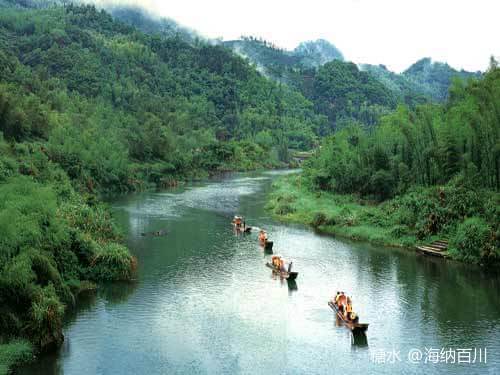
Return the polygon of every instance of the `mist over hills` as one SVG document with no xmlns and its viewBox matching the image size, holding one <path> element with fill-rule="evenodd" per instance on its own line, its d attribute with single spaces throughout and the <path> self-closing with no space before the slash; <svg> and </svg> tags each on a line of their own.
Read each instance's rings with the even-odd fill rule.
<svg viewBox="0 0 500 375">
<path fill-rule="evenodd" d="M 334 60 L 345 61 L 343 54 L 332 42 L 322 39 L 301 42 L 294 50 L 287 50 L 276 46 L 273 42 L 264 40 L 256 36 L 244 36 L 239 39 L 227 41 L 215 40 L 209 40 L 193 30 L 183 27 L 173 20 L 155 16 L 143 8 L 133 6 L 119 5 L 114 2 L 104 6 L 113 16 L 148 33 L 159 33 L 166 36 L 177 36 L 189 42 L 193 42 L 201 39 L 215 44 L 219 43 L 253 63 L 261 73 L 267 76 L 297 87 L 297 71 L 303 71 L 310 75 L 311 71 Z M 436 101 L 442 101 L 446 99 L 449 87 L 454 77 L 464 79 L 480 77 L 481 73 L 454 69 L 446 63 L 433 61 L 426 56 L 413 64 L 400 74 L 390 71 L 385 65 L 373 65 L 356 62 L 361 70 L 365 71 L 393 92 L 396 97 L 409 104 L 418 104 L 427 100 Z"/>
<path fill-rule="evenodd" d="M 345 61 L 343 54 L 332 42 L 322 39 L 301 42 L 294 50 L 288 50 L 278 47 L 274 43 L 255 36 L 244 36 L 239 39 L 227 41 L 208 39 L 196 31 L 183 26 L 170 18 L 158 16 L 145 7 L 141 7 L 142 2 L 76 0 L 72 3 L 94 4 L 107 11 L 115 18 L 149 34 L 159 34 L 168 38 L 176 37 L 191 44 L 201 41 L 212 44 L 220 44 L 248 60 L 265 76 L 299 89 L 308 85 L 307 81 L 315 72 L 321 66 L 335 60 Z M 366 72 L 392 92 L 397 99 L 409 105 L 419 104 L 428 101 L 442 101 L 447 98 L 449 86 L 454 78 L 468 79 L 481 77 L 481 72 L 469 72 L 455 69 L 444 62 L 436 62 L 425 56 L 400 74 L 390 71 L 386 66 L 355 62 L 359 69 Z M 6 4 L 22 7 L 38 8 L 69 3 L 61 0 L 0 0 L 0 4 Z"/>
</svg>

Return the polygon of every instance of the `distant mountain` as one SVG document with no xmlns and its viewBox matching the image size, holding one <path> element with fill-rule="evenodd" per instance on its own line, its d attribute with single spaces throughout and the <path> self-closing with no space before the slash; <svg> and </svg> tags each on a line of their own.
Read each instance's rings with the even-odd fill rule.
<svg viewBox="0 0 500 375">
<path fill-rule="evenodd" d="M 354 121 L 369 125 L 375 125 L 380 116 L 395 108 L 398 100 L 392 91 L 369 73 L 361 70 L 353 63 L 335 60 L 321 66 L 310 76 L 303 81 L 309 84 L 303 89 L 303 93 L 312 100 L 318 113 L 327 116 L 330 128 L 324 133 L 326 134 L 332 129 L 336 129 Z"/>
<path fill-rule="evenodd" d="M 359 67 L 362 71 L 365 71 L 391 91 L 397 97 L 400 102 L 403 102 L 412 107 L 416 105 L 425 103 L 431 99 L 421 87 L 413 82 L 403 75 L 392 72 L 384 65 L 380 65 L 360 64 Z"/>
<path fill-rule="evenodd" d="M 455 77 L 463 79 L 478 78 L 482 76 L 481 72 L 469 72 L 462 70 L 458 71 L 450 66 L 446 63 L 438 62 L 434 62 L 429 58 L 423 58 L 415 63 L 401 74 L 410 81 L 422 93 L 432 98 L 433 100 L 442 101 L 446 99 L 448 95 L 448 89 Z"/>
<path fill-rule="evenodd" d="M 280 48 L 264 40 L 251 37 L 242 37 L 241 39 L 221 42 L 225 47 L 229 48 L 255 65 L 256 65 L 259 70 L 266 75 L 277 77 L 277 76 L 281 76 L 292 67 L 300 65 L 300 58 L 289 51 Z"/>
<path fill-rule="evenodd" d="M 256 37 L 242 37 L 241 39 L 221 42 L 226 46 L 256 65 L 264 74 L 277 78 L 283 78 L 287 81 L 290 81 L 292 72 L 299 69 L 316 68 L 328 62 L 335 60 L 343 60 L 343 55 L 334 45 L 325 40 L 320 39 L 315 41 L 302 42 L 298 47 L 291 51 L 280 48 L 269 42 Z"/>
<path fill-rule="evenodd" d="M 104 5 L 104 9 L 108 11 L 113 17 L 119 20 L 137 28 L 142 31 L 149 34 L 160 34 L 167 37 L 179 37 L 185 41 L 192 42 L 198 39 L 205 39 L 196 32 L 180 25 L 175 21 L 171 19 L 157 16 L 151 13 L 142 7 L 136 6 L 116 5 L 112 3 L 109 5 Z"/>
<path fill-rule="evenodd" d="M 339 60 L 343 62 L 344 58 L 341 52 L 334 45 L 327 41 L 323 39 L 319 39 L 315 41 L 309 41 L 300 43 L 298 47 L 296 47 L 294 51 L 294 55 L 299 56 L 303 65 L 307 66 L 316 67 L 323 65 L 329 62 L 335 60 Z"/>
<path fill-rule="evenodd" d="M 457 71 L 446 63 L 434 62 L 429 58 L 423 58 L 412 65 L 400 75 L 389 70 L 383 65 L 360 64 L 360 69 L 369 73 L 392 91 L 399 98 L 407 104 L 411 106 L 422 103 L 426 101 L 435 101 L 440 102 L 446 100 L 448 94 L 448 90 L 452 82 L 455 77 L 462 79 L 477 78 L 481 77 L 481 72 L 468 72 L 463 70 Z"/>
</svg>

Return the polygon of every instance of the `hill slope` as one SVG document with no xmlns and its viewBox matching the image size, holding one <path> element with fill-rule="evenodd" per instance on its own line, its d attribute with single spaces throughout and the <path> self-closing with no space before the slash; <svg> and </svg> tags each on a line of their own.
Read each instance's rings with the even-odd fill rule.
<svg viewBox="0 0 500 375">
<path fill-rule="evenodd" d="M 89 6 L 68 6 L 37 10 L 23 10 L 5 9 L 0 16 L 0 55 L 3 67 L 9 67 L 3 74 L 0 88 L 8 103 L 22 103 L 27 96 L 44 106 L 43 114 L 47 124 L 35 129 L 16 130 L 12 124 L 4 124 L 1 129 L 6 137 L 19 141 L 40 137 L 47 140 L 51 158 L 58 161 L 73 177 L 101 187 L 127 189 L 132 181 L 146 179 L 156 183 L 159 175 L 180 176 L 194 172 L 268 165 L 286 159 L 287 147 L 308 149 L 315 140 L 314 130 L 323 120 L 312 111 L 312 104 L 297 92 L 265 79 L 245 61 L 224 47 L 201 43 L 193 45 L 176 36 L 171 38 L 145 34 L 112 18 L 109 14 Z M 151 176 L 151 168 L 143 168 L 147 163 L 160 169 Z"/>
<path fill-rule="evenodd" d="M 423 58 L 415 63 L 402 73 L 402 76 L 408 79 L 408 81 L 417 87 L 420 92 L 432 98 L 433 100 L 442 101 L 446 99 L 448 95 L 448 90 L 454 78 L 466 80 L 470 78 L 479 78 L 482 74 L 479 72 L 468 72 L 463 70 L 459 71 L 456 70 L 445 63 L 438 62 L 434 62 L 429 58 Z"/>
<path fill-rule="evenodd" d="M 303 42 L 292 51 L 282 49 L 267 41 L 253 37 L 243 37 L 237 40 L 223 42 L 224 45 L 232 49 L 240 55 L 248 59 L 259 68 L 264 73 L 275 78 L 284 78 L 294 79 L 290 76 L 293 71 L 306 68 L 315 68 L 334 60 L 343 60 L 343 55 L 336 47 L 327 41 L 321 39 L 314 41 Z"/>
</svg>

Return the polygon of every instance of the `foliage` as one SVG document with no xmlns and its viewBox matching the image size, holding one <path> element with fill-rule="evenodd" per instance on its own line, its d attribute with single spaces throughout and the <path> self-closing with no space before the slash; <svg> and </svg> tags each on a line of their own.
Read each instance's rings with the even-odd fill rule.
<svg viewBox="0 0 500 375">
<path fill-rule="evenodd" d="M 267 207 L 275 215 L 284 220 L 303 223 L 325 232 L 360 240 L 368 241 L 384 245 L 403 247 L 413 247 L 417 244 L 426 242 L 437 237 L 450 238 L 450 255 L 454 258 L 468 262 L 485 264 L 496 263 L 500 260 L 498 241 L 500 211 L 499 195 L 490 191 L 466 188 L 454 183 L 438 187 L 416 187 L 404 194 L 377 204 L 365 200 L 349 194 L 340 194 L 318 190 L 312 192 L 304 175 L 292 175 L 280 179 L 273 184 L 273 191 Z"/>
<path fill-rule="evenodd" d="M 482 218 L 474 217 L 466 220 L 458 226 L 455 234 L 452 238 L 451 245 L 457 258 L 462 259 L 467 262 L 487 264 L 499 259 L 500 255 L 498 248 L 495 248 L 494 237 L 492 229 Z"/>
<path fill-rule="evenodd" d="M 33 353 L 34 349 L 32 345 L 29 341 L 20 339 L 16 339 L 6 343 L 0 343 L 0 375 L 6 375 L 9 373 L 9 369 L 18 364 L 28 362 L 33 359 Z"/>
<path fill-rule="evenodd" d="M 337 127 L 342 120 L 350 119 L 357 120 L 368 125 L 372 125 L 376 123 L 380 114 L 396 105 L 396 100 L 392 93 L 384 86 L 367 73 L 359 70 L 355 64 L 338 61 L 332 61 L 320 67 L 314 76 L 312 82 L 313 91 L 311 95 L 317 111 L 329 117 L 331 127 Z"/>
<path fill-rule="evenodd" d="M 325 122 L 324 117 L 315 114 L 312 103 L 295 90 L 267 80 L 256 69 L 224 47 L 186 37 L 186 32 L 160 32 L 162 26 L 149 24 L 148 16 L 134 9 L 113 8 L 121 17 L 139 24 L 151 34 L 144 34 L 92 6 L 68 6 L 41 9 L 5 8 L 0 16 L 0 56 L 5 70 L 0 79 L 0 129 L 8 141 L 43 140 L 43 148 L 47 158 L 63 167 L 80 191 L 127 190 L 149 183 L 162 184 L 164 179 L 174 180 L 230 169 L 244 170 L 278 165 L 286 159 L 286 154 L 275 151 L 280 147 L 308 150 L 316 143 L 317 131 Z M 230 153 L 226 159 L 218 159 L 226 153 L 216 153 L 207 161 L 202 153 L 207 149 L 228 149 Z M 251 143 L 262 148 L 247 147 Z"/>
<path fill-rule="evenodd" d="M 80 280 L 129 280 L 135 267 L 135 261 L 124 247 L 116 243 L 118 236 L 107 211 L 100 206 L 90 206 L 71 188 L 67 179 L 55 165 L 48 162 L 31 177 L 19 175 L 23 168 L 18 164 L 13 172 L 14 176 L 7 178 L 0 185 L 0 286 L 0 341 L 13 337 L 28 337 L 37 349 L 57 345 L 62 341 L 62 320 L 65 307 L 73 305 L 75 300 L 74 293 L 79 290 L 74 285 L 81 286 Z M 47 180 L 47 176 L 52 176 L 53 180 Z M 14 156 L 21 156 L 10 150 Z"/>
<path fill-rule="evenodd" d="M 406 78 L 409 83 L 418 91 L 436 101 L 444 101 L 448 96 L 448 90 L 454 79 L 464 79 L 462 80 L 481 77 L 479 72 L 474 73 L 463 71 L 465 70 L 457 71 L 445 63 L 436 62 L 432 62 L 430 58 L 422 58 L 402 73 L 402 77 Z"/>
<path fill-rule="evenodd" d="M 324 140 L 321 150 L 306 164 L 305 172 L 309 185 L 314 189 L 330 190 L 340 193 L 354 193 L 381 201 L 406 191 L 414 185 L 429 186 L 442 185 L 452 182 L 472 191 L 480 185 L 485 188 L 500 190 L 499 116 L 500 112 L 500 69 L 494 67 L 479 81 L 473 81 L 466 85 L 458 82 L 450 89 L 450 99 L 446 105 L 424 105 L 411 110 L 401 105 L 395 112 L 383 117 L 379 126 L 373 130 L 357 125 L 351 125 Z M 455 208 L 460 211 L 460 199 Z"/>
</svg>

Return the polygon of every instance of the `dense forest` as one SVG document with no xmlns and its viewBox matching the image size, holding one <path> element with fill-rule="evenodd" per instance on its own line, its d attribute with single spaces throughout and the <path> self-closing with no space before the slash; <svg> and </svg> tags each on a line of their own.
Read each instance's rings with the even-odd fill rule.
<svg viewBox="0 0 500 375">
<path fill-rule="evenodd" d="M 228 169 L 244 169 L 277 165 L 287 160 L 287 149 L 310 149 L 316 140 L 316 131 L 325 121 L 324 117 L 315 114 L 311 103 L 299 93 L 267 80 L 243 60 L 223 47 L 201 43 L 193 45 L 177 37 L 169 38 L 146 34 L 113 19 L 106 13 L 87 6 L 41 10 L 4 10 L 0 18 L 1 52 L 3 70 L 1 94 L 6 107 L 2 129 L 5 139 L 19 142 L 36 138 L 47 139 L 46 152 L 75 179 L 88 189 L 95 187 L 124 191 L 141 182 L 161 183 L 160 178 L 177 178 Z M 27 118 L 22 127 L 16 126 L 16 111 L 22 111 Z"/>
<path fill-rule="evenodd" d="M 370 126 L 377 124 L 381 116 L 389 113 L 395 109 L 397 103 L 403 103 L 414 109 L 417 105 L 434 102 L 442 102 L 447 99 L 448 89 L 454 79 L 467 79 L 480 77 L 480 73 L 472 73 L 464 71 L 458 71 L 446 64 L 432 61 L 428 58 L 421 59 L 401 74 L 393 73 L 385 67 L 365 64 L 358 65 L 345 61 L 340 51 L 334 46 L 323 40 L 303 43 L 292 51 L 281 49 L 266 41 L 253 37 L 245 37 L 238 40 L 223 43 L 253 63 L 262 72 L 276 81 L 284 83 L 300 92 L 308 99 L 313 102 L 316 113 L 327 116 L 328 124 L 320 130 L 319 134 L 323 136 L 354 122 Z"/>
<path fill-rule="evenodd" d="M 298 210 L 309 211 L 310 215 L 301 219 L 332 232 L 389 244 L 408 246 L 437 237 L 450 239 L 450 253 L 454 258 L 481 264 L 497 263 L 500 258 L 500 70 L 493 59 L 491 65 L 484 78 L 466 83 L 457 79 L 450 89 L 448 101 L 443 105 L 431 104 L 418 106 L 414 109 L 401 105 L 393 112 L 382 117 L 378 126 L 373 128 L 352 124 L 326 138 L 317 152 L 305 165 L 302 178 L 288 180 L 271 205 L 277 214 L 287 216 Z M 305 202 L 299 202 L 301 193 L 316 201 L 313 208 Z"/>
<path fill-rule="evenodd" d="M 498 202 L 499 170 L 500 72 L 494 65 L 483 79 L 467 83 L 457 80 L 447 95 L 442 93 L 454 76 L 446 66 L 421 63 L 406 74 L 414 83 L 395 75 L 377 75 L 344 61 L 340 51 L 323 41 L 305 43 L 291 54 L 256 38 L 245 39 L 268 58 L 265 68 L 234 53 L 235 46 L 206 40 L 169 20 L 153 21 L 142 12 L 113 8 L 111 14 L 92 6 L 64 4 L 60 1 L 0 0 L 0 217 L 0 373 L 5 373 L 10 364 L 30 357 L 33 350 L 46 349 L 60 344 L 63 314 L 80 292 L 106 280 L 132 280 L 136 262 L 127 250 L 107 208 L 99 200 L 99 194 L 174 185 L 181 181 L 227 171 L 289 166 L 290 152 L 318 149 L 297 181 L 312 194 L 345 194 L 365 202 L 386 202 L 380 213 L 370 216 L 372 221 L 395 217 L 397 232 L 408 241 L 445 233 L 453 239 L 457 256 L 473 262 L 492 262 L 498 255 Z M 353 212 L 321 215 L 312 209 L 317 226 L 356 221 Z M 276 211 L 286 214 L 292 205 L 288 199 L 295 186 L 290 186 L 287 198 L 276 203 Z M 438 80 L 440 89 L 424 91 Z M 433 102 L 449 97 L 444 105 Z"/>
<path fill-rule="evenodd" d="M 135 261 L 124 246 L 107 209 L 96 198 L 98 193 L 172 185 L 177 181 L 227 170 L 241 170 L 286 165 L 289 149 L 308 150 L 317 142 L 317 132 L 327 120 L 314 112 L 313 104 L 298 92 L 267 79 L 245 61 L 223 46 L 215 46 L 199 40 L 186 40 L 182 35 L 146 34 L 91 6 L 39 7 L 39 3 L 3 1 L 0 16 L 0 197 L 0 373 L 5 372 L 10 364 L 30 357 L 33 349 L 47 349 L 61 343 L 62 318 L 65 308 L 72 306 L 78 293 L 103 280 L 130 280 L 133 276 Z"/>
</svg>

